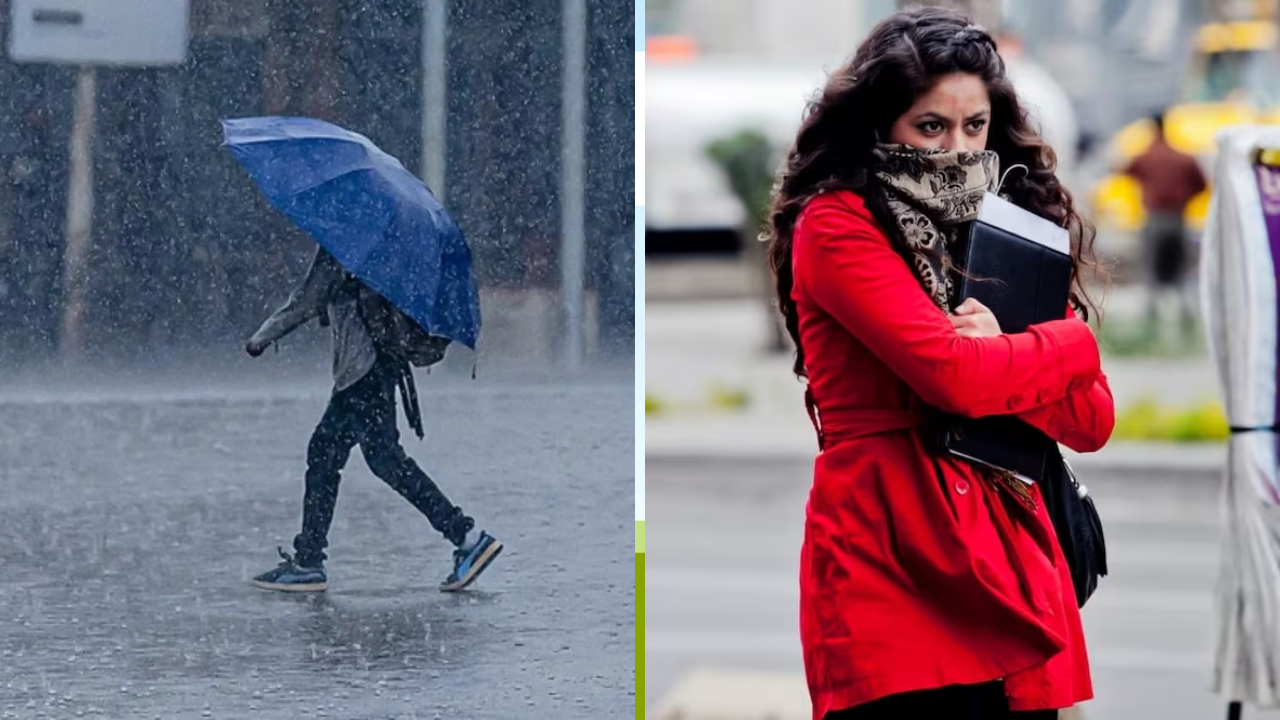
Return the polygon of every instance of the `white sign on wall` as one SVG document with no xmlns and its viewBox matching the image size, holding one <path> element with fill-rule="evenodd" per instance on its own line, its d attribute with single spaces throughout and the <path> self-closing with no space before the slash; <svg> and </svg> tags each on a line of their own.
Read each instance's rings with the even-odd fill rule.
<svg viewBox="0 0 1280 720">
<path fill-rule="evenodd" d="M 185 60 L 188 34 L 189 0 L 11 0 L 10 57 L 17 62 L 43 62 L 94 65 L 146 66 L 180 64 Z"/>
</svg>

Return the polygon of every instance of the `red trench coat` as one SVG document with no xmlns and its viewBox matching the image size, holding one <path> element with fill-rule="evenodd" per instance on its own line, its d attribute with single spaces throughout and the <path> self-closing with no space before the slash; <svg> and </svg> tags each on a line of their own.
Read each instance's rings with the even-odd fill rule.
<svg viewBox="0 0 1280 720">
<path fill-rule="evenodd" d="M 813 199 L 801 214 L 794 236 L 794 299 L 798 306 L 801 342 L 826 444 L 816 460 L 800 566 L 800 630 L 815 719 L 893 693 L 1003 679 L 1013 710 L 1060 709 L 1093 697 L 1085 641 L 1068 569 L 1042 502 L 1034 512 L 993 490 L 966 462 L 929 453 L 919 432 L 921 403 L 968 416 L 1016 414 L 1067 447 L 1086 453 L 1105 444 L 1114 425 L 1114 407 L 1091 329 L 1075 316 L 1034 326 L 1026 332 L 987 338 L 961 338 L 927 295 L 856 194 L 836 191 Z"/>
</svg>

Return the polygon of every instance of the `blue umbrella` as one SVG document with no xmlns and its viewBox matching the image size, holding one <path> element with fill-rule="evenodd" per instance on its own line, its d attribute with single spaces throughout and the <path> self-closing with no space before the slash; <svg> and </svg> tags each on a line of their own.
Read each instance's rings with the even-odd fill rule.
<svg viewBox="0 0 1280 720">
<path fill-rule="evenodd" d="M 258 117 L 223 120 L 224 142 L 273 207 L 285 214 L 337 259 L 343 267 L 404 312 L 429 333 L 459 342 L 474 350 L 479 335 L 480 309 L 470 250 L 459 227 L 422 182 L 364 136 L 323 121 L 308 118 Z"/>
</svg>

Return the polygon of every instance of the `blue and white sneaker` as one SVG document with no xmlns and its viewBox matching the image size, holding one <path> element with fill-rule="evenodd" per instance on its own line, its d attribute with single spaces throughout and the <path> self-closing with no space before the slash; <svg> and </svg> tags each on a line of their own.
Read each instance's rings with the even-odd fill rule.
<svg viewBox="0 0 1280 720">
<path fill-rule="evenodd" d="M 482 531 L 473 543 L 454 550 L 454 569 L 440 586 L 441 592 L 456 592 L 468 587 L 488 566 L 503 548 L 502 542 Z"/>
<path fill-rule="evenodd" d="M 277 549 L 283 560 L 277 568 L 252 578 L 251 583 L 255 586 L 262 589 L 289 592 L 318 592 L 327 590 L 327 577 L 323 566 L 300 566 L 294 558 L 280 548 Z"/>
</svg>

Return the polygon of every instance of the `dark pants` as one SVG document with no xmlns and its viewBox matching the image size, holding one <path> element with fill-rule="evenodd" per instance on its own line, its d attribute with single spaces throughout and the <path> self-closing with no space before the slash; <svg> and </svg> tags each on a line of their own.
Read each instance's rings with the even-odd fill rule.
<svg viewBox="0 0 1280 720">
<path fill-rule="evenodd" d="M 951 720 L 1056 720 L 1059 711 L 1014 712 L 1009 709 L 1002 682 L 997 681 L 975 685 L 957 685 L 928 690 L 892 695 L 854 708 L 827 714 L 824 720 L 906 720 L 910 719 Z"/>
<path fill-rule="evenodd" d="M 1143 229 L 1143 234 L 1148 258 L 1150 278 L 1154 285 L 1169 287 L 1181 284 L 1185 271 L 1187 248 L 1186 230 L 1182 213 L 1152 211 Z"/>
<path fill-rule="evenodd" d="M 326 559 L 324 551 L 336 503 L 341 474 L 354 446 L 358 444 L 372 473 L 393 488 L 425 515 L 432 526 L 454 545 L 461 544 L 475 522 L 451 503 L 427 474 L 406 454 L 399 441 L 395 395 L 400 369 L 393 361 L 380 357 L 372 370 L 351 387 L 334 393 L 308 447 L 302 531 L 293 541 L 299 564 L 306 566 L 320 564 Z"/>
<path fill-rule="evenodd" d="M 1186 267 L 1188 254 L 1187 233 L 1181 212 L 1165 212 L 1151 211 L 1143 231 L 1143 237 L 1148 267 L 1148 318 L 1153 330 L 1159 334 L 1159 322 L 1162 315 L 1161 305 L 1170 301 L 1161 299 L 1171 291 L 1179 308 L 1185 332 L 1193 318 L 1192 300 L 1185 290 Z"/>
</svg>

